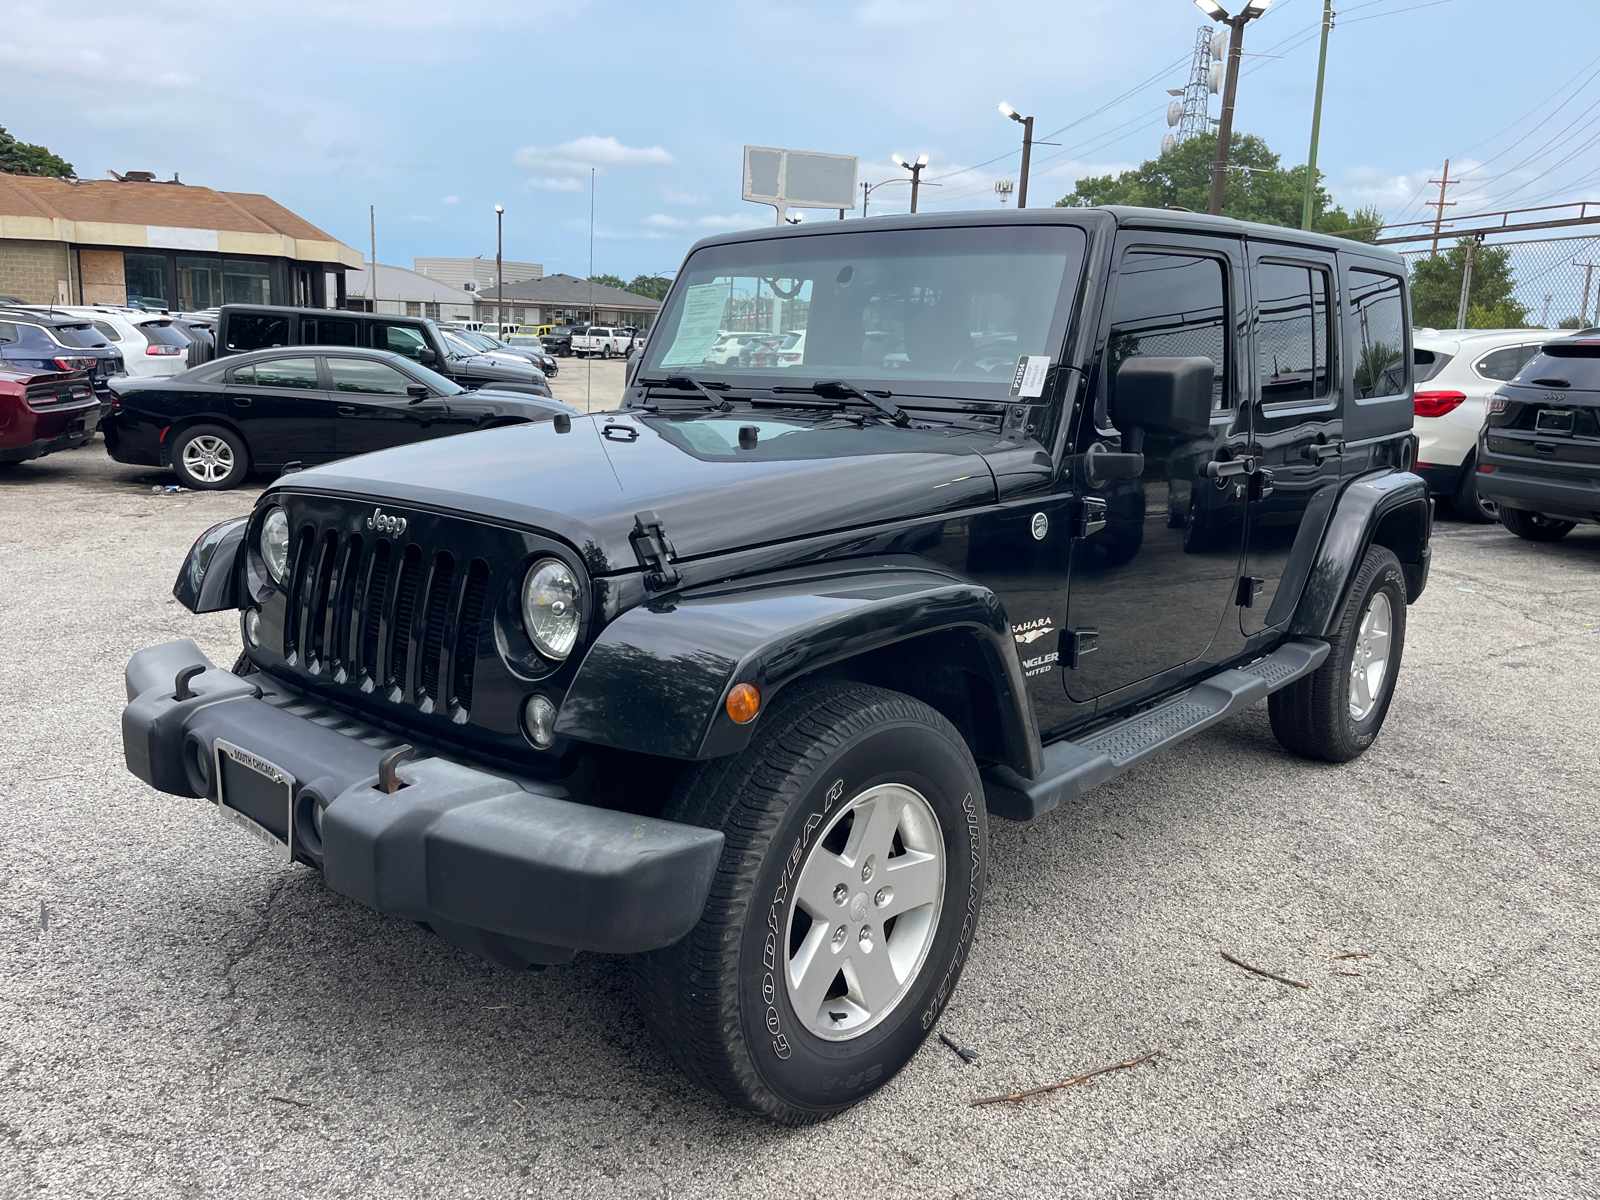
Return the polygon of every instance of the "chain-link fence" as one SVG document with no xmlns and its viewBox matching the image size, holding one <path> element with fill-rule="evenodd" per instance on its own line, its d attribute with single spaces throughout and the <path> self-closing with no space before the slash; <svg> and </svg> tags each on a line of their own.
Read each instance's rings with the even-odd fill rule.
<svg viewBox="0 0 1600 1200">
<path fill-rule="evenodd" d="M 1512 241 L 1487 241 L 1473 250 L 1473 273 L 1466 328 L 1490 328 L 1522 325 L 1538 328 L 1600 326 L 1600 235 Z M 1445 328 L 1456 327 L 1465 259 L 1465 248 L 1447 235 L 1441 241 L 1437 257 L 1431 247 L 1401 250 L 1410 268 L 1417 325 Z"/>
</svg>

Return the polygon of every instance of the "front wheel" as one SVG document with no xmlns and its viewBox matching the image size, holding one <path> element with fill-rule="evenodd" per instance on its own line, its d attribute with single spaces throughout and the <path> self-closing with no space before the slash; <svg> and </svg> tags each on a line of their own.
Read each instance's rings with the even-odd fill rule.
<svg viewBox="0 0 1600 1200">
<path fill-rule="evenodd" d="M 681 783 L 664 817 L 723 830 L 727 840 L 700 924 L 679 943 L 636 959 L 641 1011 L 657 1038 L 686 1074 L 735 1104 L 786 1124 L 807 1124 L 841 1112 L 887 1082 L 920 1047 L 952 994 L 971 947 L 985 879 L 988 834 L 981 781 L 965 741 L 939 713 L 909 696 L 864 685 L 819 680 L 793 685 L 780 695 L 746 751 L 695 768 Z"/>
<path fill-rule="evenodd" d="M 1269 716 L 1274 736 L 1284 748 L 1301 757 L 1335 763 L 1351 761 L 1372 744 L 1385 721 L 1403 654 L 1406 619 L 1406 587 L 1399 559 L 1384 546 L 1370 547 L 1352 581 L 1343 613 L 1329 641 L 1330 653 L 1321 668 L 1269 697 Z"/>
<path fill-rule="evenodd" d="M 1501 523 L 1511 532 L 1524 539 L 1537 542 L 1554 542 L 1564 537 L 1575 528 L 1575 522 L 1562 520 L 1527 511 L 1502 507 L 1499 514 Z"/>
</svg>

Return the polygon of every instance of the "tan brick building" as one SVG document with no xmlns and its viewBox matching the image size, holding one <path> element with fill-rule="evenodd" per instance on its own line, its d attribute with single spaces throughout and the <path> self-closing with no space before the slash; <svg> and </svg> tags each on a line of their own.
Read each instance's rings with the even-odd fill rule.
<svg viewBox="0 0 1600 1200">
<path fill-rule="evenodd" d="M 65 180 L 0 173 L 0 294 L 28 302 L 137 304 L 188 311 L 234 302 L 340 307 L 345 301 L 344 271 L 364 266 L 363 256 L 267 197 L 158 181 L 143 172 L 108 180 Z"/>
</svg>

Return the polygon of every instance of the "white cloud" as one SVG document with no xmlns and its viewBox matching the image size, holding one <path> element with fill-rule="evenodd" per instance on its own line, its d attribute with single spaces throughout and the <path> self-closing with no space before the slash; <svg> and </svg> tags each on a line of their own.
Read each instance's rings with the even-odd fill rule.
<svg viewBox="0 0 1600 1200">
<path fill-rule="evenodd" d="M 447 205 L 455 205 L 460 203 L 459 197 L 454 195 L 446 195 L 441 201 L 442 204 Z"/>
<path fill-rule="evenodd" d="M 686 219 L 658 213 L 643 218 L 641 223 L 655 228 L 668 229 L 681 229 L 687 227 L 689 223 Z"/>
<path fill-rule="evenodd" d="M 554 147 L 525 146 L 516 151 L 514 158 L 516 165 L 531 170 L 543 170 L 558 173 L 577 173 L 592 168 L 602 171 L 608 167 L 673 164 L 676 159 L 661 146 L 643 148 L 624 145 L 614 137 L 587 135 Z"/>
<path fill-rule="evenodd" d="M 869 0 L 855 10 L 855 20 L 861 24 L 883 26 L 900 26 L 912 24 L 926 19 L 930 14 L 925 6 L 905 0 Z"/>
<path fill-rule="evenodd" d="M 663 199 L 670 204 L 691 206 L 698 205 L 708 202 L 711 197 L 693 193 L 680 191 L 669 186 L 661 188 Z"/>
<path fill-rule="evenodd" d="M 578 192 L 586 189 L 585 182 L 577 178 L 558 178 L 536 177 L 528 180 L 524 186 L 525 190 L 539 190 L 563 192 Z"/>
</svg>

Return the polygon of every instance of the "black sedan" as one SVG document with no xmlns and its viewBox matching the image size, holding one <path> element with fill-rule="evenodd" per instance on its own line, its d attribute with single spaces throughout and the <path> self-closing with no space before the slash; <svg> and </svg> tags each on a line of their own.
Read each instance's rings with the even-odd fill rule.
<svg viewBox="0 0 1600 1200">
<path fill-rule="evenodd" d="M 544 421 L 578 411 L 560 402 L 526 392 L 489 388 L 469 390 L 399 354 L 369 349 L 301 346 L 276 348 L 227 357 L 165 379 L 115 379 L 112 411 L 102 426 L 109 453 L 118 462 L 172 468 L 186 487 L 211 490 L 237 487 L 251 470 L 278 470 L 292 463 L 308 466 L 395 446 L 496 426 Z"/>
</svg>

